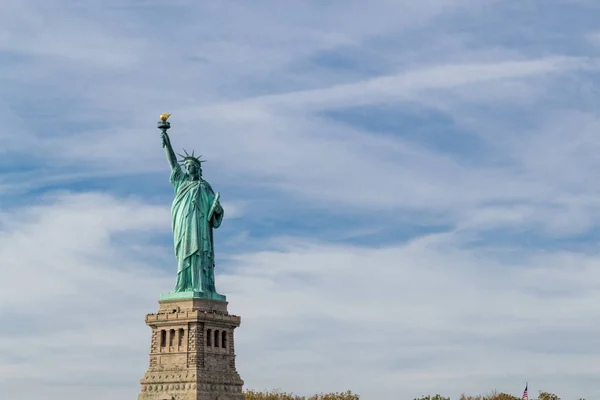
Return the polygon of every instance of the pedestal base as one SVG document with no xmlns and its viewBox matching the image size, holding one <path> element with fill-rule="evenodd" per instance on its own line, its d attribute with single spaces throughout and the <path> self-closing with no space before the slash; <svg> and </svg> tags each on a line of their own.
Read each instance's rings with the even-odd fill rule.
<svg viewBox="0 0 600 400">
<path fill-rule="evenodd" d="M 240 325 L 240 317 L 228 314 L 226 301 L 197 298 L 160 300 L 158 313 L 146 315 L 146 324 L 152 328 L 152 336 L 150 354 L 150 366 L 141 381 L 141 390 L 137 400 L 245 400 L 242 393 L 243 381 L 235 369 L 234 337 L 233 330 Z"/>
</svg>

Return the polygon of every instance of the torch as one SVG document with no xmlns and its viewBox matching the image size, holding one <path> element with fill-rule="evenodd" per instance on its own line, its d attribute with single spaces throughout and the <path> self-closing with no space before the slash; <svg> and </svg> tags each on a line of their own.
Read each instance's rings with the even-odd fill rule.
<svg viewBox="0 0 600 400">
<path fill-rule="evenodd" d="M 167 131 L 170 127 L 170 122 L 167 121 L 171 114 L 172 113 L 164 113 L 160 115 L 160 120 L 157 125 L 160 130 L 161 130 L 162 134 L 166 136 L 167 135 Z M 164 140 L 163 142 L 163 148 L 165 145 Z"/>
</svg>

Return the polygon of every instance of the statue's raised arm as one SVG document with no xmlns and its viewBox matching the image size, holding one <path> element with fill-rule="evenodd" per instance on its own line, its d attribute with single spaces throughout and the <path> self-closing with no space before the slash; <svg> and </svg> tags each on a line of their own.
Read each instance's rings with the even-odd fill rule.
<svg viewBox="0 0 600 400">
<path fill-rule="evenodd" d="M 160 116 L 160 121 L 158 126 L 161 131 L 162 147 L 165 148 L 167 159 L 171 167 L 171 169 L 175 169 L 178 165 L 177 159 L 171 144 L 170 139 L 166 130 L 170 128 L 170 124 L 167 120 L 171 114 L 169 113 L 165 113 Z"/>
</svg>

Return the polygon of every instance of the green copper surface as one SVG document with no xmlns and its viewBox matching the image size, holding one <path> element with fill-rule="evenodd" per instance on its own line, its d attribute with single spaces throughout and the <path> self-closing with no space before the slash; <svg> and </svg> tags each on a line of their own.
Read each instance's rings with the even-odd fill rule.
<svg viewBox="0 0 600 400">
<path fill-rule="evenodd" d="M 185 167 L 185 172 L 180 166 L 172 147 L 167 131 L 171 127 L 169 122 L 163 120 L 158 123 L 158 127 L 161 131 L 162 144 L 165 149 L 167 158 L 171 167 L 170 181 L 175 191 L 175 197 L 171 208 L 175 255 L 178 263 L 176 284 L 172 292 L 161 295 L 161 300 L 174 299 L 202 298 L 225 301 L 225 296 L 217 293 L 215 288 L 214 273 L 214 253 L 213 230 L 219 227 L 223 219 L 224 211 L 220 204 L 220 196 L 218 192 L 215 193 L 209 183 L 202 178 L 202 161 L 192 153 L 183 156 L 182 162 Z"/>
</svg>

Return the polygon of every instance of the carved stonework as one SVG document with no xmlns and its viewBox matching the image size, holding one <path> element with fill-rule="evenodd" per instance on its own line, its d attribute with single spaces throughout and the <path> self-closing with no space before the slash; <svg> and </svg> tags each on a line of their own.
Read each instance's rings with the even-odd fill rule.
<svg viewBox="0 0 600 400">
<path fill-rule="evenodd" d="M 191 299 L 172 301 L 159 301 L 159 313 L 146 315 L 146 323 L 152 328 L 149 369 L 141 380 L 141 390 L 137 400 L 245 400 L 242 392 L 243 382 L 235 368 L 234 329 L 240 325 L 240 317 L 228 314 L 226 302 L 201 299 Z M 207 340 L 208 331 L 211 335 L 211 340 Z"/>
</svg>

